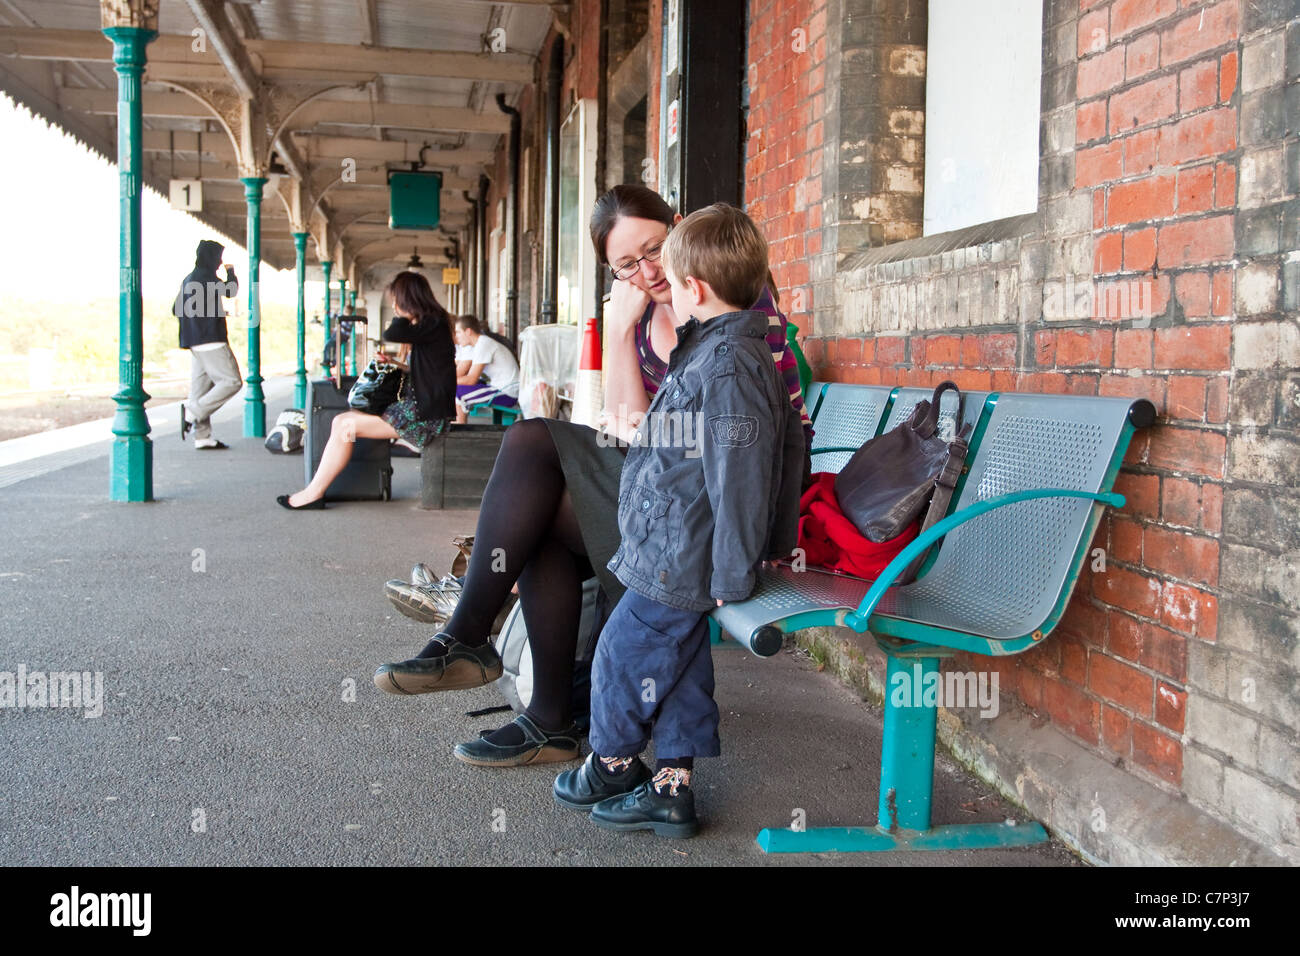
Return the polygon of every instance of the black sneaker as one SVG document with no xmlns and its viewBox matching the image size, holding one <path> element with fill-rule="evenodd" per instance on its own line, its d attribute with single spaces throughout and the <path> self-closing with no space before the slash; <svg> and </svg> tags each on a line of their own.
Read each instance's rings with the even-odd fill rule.
<svg viewBox="0 0 1300 956">
<path fill-rule="evenodd" d="M 465 763 L 477 766 L 509 767 L 574 760 L 580 756 L 579 742 L 581 734 L 576 725 L 555 733 L 543 730 L 525 715 L 521 714 L 513 722 L 523 732 L 524 742 L 516 745 L 503 745 L 493 743 L 483 736 L 476 740 L 456 745 L 453 753 L 455 757 Z"/>
<path fill-rule="evenodd" d="M 652 777 L 650 769 L 637 757 L 624 772 L 611 781 L 601 776 L 594 765 L 597 756 L 592 752 L 581 767 L 560 774 L 553 783 L 553 794 L 557 804 L 577 810 L 588 811 L 596 804 L 609 798 L 627 794 Z"/>
<path fill-rule="evenodd" d="M 379 666 L 373 678 L 376 688 L 392 694 L 411 695 L 448 690 L 468 689 L 485 685 L 498 679 L 504 673 L 502 660 L 490 642 L 478 647 L 469 647 L 445 634 L 433 638 L 447 647 L 447 654 L 435 657 L 411 659 Z"/>
<path fill-rule="evenodd" d="M 687 789 L 676 796 L 666 796 L 655 791 L 652 781 L 646 781 L 630 793 L 609 798 L 596 804 L 591 811 L 591 821 L 604 829 L 624 831 L 651 829 L 658 835 L 673 838 L 690 838 L 698 832 L 698 819 L 695 812 L 693 791 Z"/>
</svg>

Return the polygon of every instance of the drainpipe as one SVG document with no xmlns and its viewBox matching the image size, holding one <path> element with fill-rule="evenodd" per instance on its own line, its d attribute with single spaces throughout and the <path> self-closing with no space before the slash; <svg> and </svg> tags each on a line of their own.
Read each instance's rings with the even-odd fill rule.
<svg viewBox="0 0 1300 956">
<path fill-rule="evenodd" d="M 462 276 L 462 311 L 474 314 L 482 320 L 486 317 L 477 309 L 478 297 L 477 281 L 478 273 L 476 257 L 478 252 L 477 233 L 477 199 L 467 191 L 462 191 L 463 198 L 471 205 L 472 213 L 465 232 L 465 266 Z"/>
<path fill-rule="evenodd" d="M 557 320 L 559 195 L 560 191 L 560 143 L 560 106 L 563 65 L 563 40 L 557 36 L 551 47 L 547 78 L 545 146 L 546 184 L 542 250 L 543 255 L 540 323 L 553 325 Z"/>
<path fill-rule="evenodd" d="M 510 339 L 517 349 L 519 327 L 517 294 L 518 284 L 517 228 L 517 210 L 519 199 L 520 131 L 520 111 L 506 105 L 505 95 L 500 93 L 495 97 L 499 110 L 510 117 L 510 126 L 508 148 L 507 177 L 509 184 L 505 229 L 506 233 L 507 287 L 505 291 L 508 329 Z"/>
<path fill-rule="evenodd" d="M 477 272 L 476 287 L 478 314 L 484 317 L 488 315 L 488 266 L 487 243 L 487 197 L 490 181 L 486 175 L 480 175 L 478 193 L 475 203 L 476 237 L 476 266 Z"/>
</svg>

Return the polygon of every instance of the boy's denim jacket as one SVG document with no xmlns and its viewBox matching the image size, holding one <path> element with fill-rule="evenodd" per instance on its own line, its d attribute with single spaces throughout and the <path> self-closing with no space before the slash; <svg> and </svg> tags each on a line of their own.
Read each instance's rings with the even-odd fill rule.
<svg viewBox="0 0 1300 956">
<path fill-rule="evenodd" d="M 706 612 L 720 601 L 747 599 L 754 587 L 756 566 L 766 558 L 787 556 L 796 544 L 800 487 L 806 447 L 801 425 L 766 342 L 768 315 L 749 310 L 721 315 L 703 323 L 693 318 L 679 328 L 667 373 L 629 450 L 621 476 L 618 517 L 622 542 L 607 567 L 631 590 L 670 607 Z"/>
</svg>

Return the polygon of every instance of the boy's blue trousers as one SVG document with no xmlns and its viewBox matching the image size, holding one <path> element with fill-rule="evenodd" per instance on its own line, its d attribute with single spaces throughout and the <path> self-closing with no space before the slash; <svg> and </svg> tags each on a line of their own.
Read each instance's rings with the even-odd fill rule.
<svg viewBox="0 0 1300 956">
<path fill-rule="evenodd" d="M 702 612 L 671 608 L 628 590 L 614 609 L 598 640 L 592 673 L 590 746 L 600 757 L 628 757 L 640 754 L 653 737 L 657 758 L 718 756 L 720 752 L 718 709 L 713 699 L 714 676 L 707 618 Z"/>
</svg>

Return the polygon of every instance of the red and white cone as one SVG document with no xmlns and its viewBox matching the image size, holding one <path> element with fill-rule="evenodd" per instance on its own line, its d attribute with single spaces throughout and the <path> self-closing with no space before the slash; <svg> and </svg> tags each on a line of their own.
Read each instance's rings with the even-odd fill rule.
<svg viewBox="0 0 1300 956">
<path fill-rule="evenodd" d="M 596 327 L 596 318 L 585 319 L 580 361 L 575 386 L 575 395 L 572 414 L 572 422 L 596 427 L 602 404 L 602 368 L 600 339 Z"/>
</svg>

